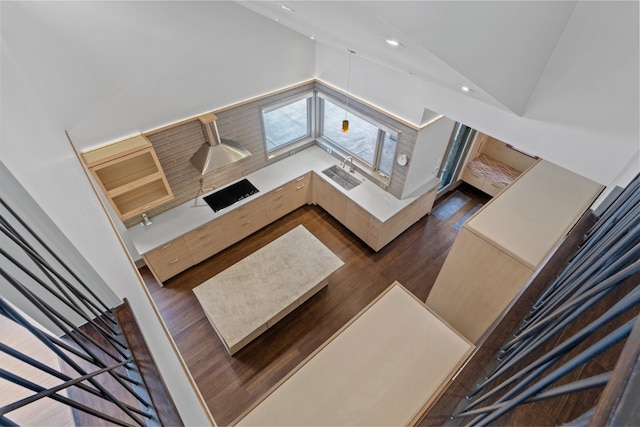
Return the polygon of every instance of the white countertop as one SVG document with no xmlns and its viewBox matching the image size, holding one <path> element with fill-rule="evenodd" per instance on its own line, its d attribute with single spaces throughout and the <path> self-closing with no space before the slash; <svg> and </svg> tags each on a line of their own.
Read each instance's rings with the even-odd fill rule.
<svg viewBox="0 0 640 427">
<path fill-rule="evenodd" d="M 215 213 L 202 198 L 223 188 L 218 188 L 197 198 L 151 218 L 154 224 L 144 227 L 139 225 L 127 229 L 127 234 L 138 252 L 141 255 L 155 248 L 237 208 L 250 201 L 255 199 L 308 172 L 313 171 L 327 181 L 357 204 L 382 222 L 387 220 L 415 200 L 420 194 L 400 200 L 360 174 L 355 175 L 364 182 L 348 191 L 323 174 L 322 170 L 340 162 L 318 147 L 313 146 L 269 165 L 244 177 L 250 181 L 260 192 Z M 422 194 L 435 187 L 440 180 L 434 177 L 428 184 Z"/>
</svg>

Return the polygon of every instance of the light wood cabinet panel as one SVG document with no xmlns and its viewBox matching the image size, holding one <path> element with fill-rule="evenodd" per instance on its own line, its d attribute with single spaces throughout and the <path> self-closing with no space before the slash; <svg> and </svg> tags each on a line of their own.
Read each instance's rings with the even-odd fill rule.
<svg viewBox="0 0 640 427">
<path fill-rule="evenodd" d="M 194 264 L 199 263 L 224 249 L 228 246 L 226 239 L 221 229 L 220 222 L 216 219 L 184 235 L 184 239 L 192 258 Z"/>
<path fill-rule="evenodd" d="M 315 175 L 314 184 L 315 201 L 319 205 L 340 222 L 344 224 L 346 212 L 346 205 L 347 197 L 318 175 Z"/>
<path fill-rule="evenodd" d="M 219 218 L 225 238 L 229 245 L 233 244 L 263 227 L 268 223 L 264 206 L 261 200 L 258 198 L 224 215 Z"/>
<path fill-rule="evenodd" d="M 120 219 L 125 220 L 141 214 L 154 207 L 173 199 L 173 194 L 156 155 L 149 140 L 141 135 L 123 141 L 83 153 L 82 157 L 102 191 Z"/>
<path fill-rule="evenodd" d="M 456 330 L 472 342 L 477 342 L 487 328 L 496 319 L 533 273 L 533 271 L 496 247 L 475 235 L 463 227 L 455 241 L 435 284 L 425 303 Z"/>
<path fill-rule="evenodd" d="M 481 175 L 474 172 L 470 168 L 465 168 L 461 176 L 462 180 L 476 188 L 481 190 L 485 187 L 486 181 Z"/>
<path fill-rule="evenodd" d="M 416 200 L 416 207 L 415 212 L 416 216 L 414 222 L 416 222 L 426 215 L 430 213 L 433 207 L 434 202 L 437 195 L 437 187 L 434 188 L 421 196 Z"/>
<path fill-rule="evenodd" d="M 169 242 L 162 246 L 144 254 L 143 257 L 146 264 L 150 269 L 158 281 L 162 282 L 193 265 L 193 261 L 185 241 L 182 236 Z"/>
<path fill-rule="evenodd" d="M 369 221 L 369 225 L 368 240 L 366 240 L 370 247 L 377 251 L 383 247 L 379 245 L 379 236 L 383 225 L 382 221 L 379 220 L 372 215 L 371 214 Z"/>
<path fill-rule="evenodd" d="M 293 210 L 293 205 L 292 192 L 290 183 L 287 183 L 261 197 L 266 211 L 267 221 L 272 222 L 287 214 Z"/>
<path fill-rule="evenodd" d="M 417 205 L 415 201 L 410 204 L 404 209 L 393 216 L 382 224 L 382 226 L 377 244 L 378 250 L 383 247 L 397 237 L 405 230 L 415 223 L 417 215 Z"/>
<path fill-rule="evenodd" d="M 292 193 L 293 205 L 293 209 L 296 209 L 310 202 L 311 184 L 311 172 L 297 178 L 290 183 Z"/>
<path fill-rule="evenodd" d="M 346 205 L 345 220 L 344 225 L 361 239 L 369 244 L 370 236 L 370 231 L 369 224 L 371 216 L 369 212 L 364 209 L 348 198 Z"/>
</svg>

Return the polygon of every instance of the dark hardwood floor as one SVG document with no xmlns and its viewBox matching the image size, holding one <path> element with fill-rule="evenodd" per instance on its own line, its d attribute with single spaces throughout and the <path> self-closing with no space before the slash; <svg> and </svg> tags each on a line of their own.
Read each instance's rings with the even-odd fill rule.
<svg viewBox="0 0 640 427">
<path fill-rule="evenodd" d="M 434 215 L 424 217 L 383 249 L 376 253 L 321 208 L 311 205 L 302 207 L 213 257 L 169 280 L 161 288 L 146 268 L 140 270 L 156 304 L 216 422 L 220 425 L 227 425 L 337 331 L 356 314 L 392 283 L 397 280 L 420 299 L 425 300 L 457 234 L 454 224 L 470 210 L 488 200 L 488 196 L 470 187 L 462 186 L 457 188 L 471 199 L 445 222 Z M 228 354 L 203 312 L 191 289 L 301 224 L 304 226 L 346 263 L 330 277 L 329 285 L 293 312 L 233 356 Z"/>
</svg>

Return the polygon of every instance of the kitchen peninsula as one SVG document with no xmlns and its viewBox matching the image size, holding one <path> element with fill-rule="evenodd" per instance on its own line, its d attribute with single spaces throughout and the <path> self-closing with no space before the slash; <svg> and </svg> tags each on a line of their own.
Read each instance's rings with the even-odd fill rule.
<svg viewBox="0 0 640 427">
<path fill-rule="evenodd" d="M 207 204 L 203 198 L 218 190 L 207 193 L 152 218 L 153 225 L 131 227 L 127 232 L 135 248 L 160 283 L 167 279 L 229 246 L 287 213 L 306 203 L 317 203 L 375 250 L 379 250 L 431 210 L 435 198 L 439 179 L 433 178 L 414 195 L 400 200 L 356 172 L 355 176 L 363 183 L 348 191 L 321 172 L 340 161 L 318 147 L 314 146 L 280 160 L 245 176 L 259 191 L 222 210 L 214 212 Z M 292 197 L 291 209 L 282 209 L 280 205 L 273 205 L 268 201 L 277 194 L 295 190 L 303 184 L 306 197 Z M 237 220 L 237 228 L 231 228 L 229 220 Z M 208 249 L 202 253 L 202 242 L 206 243 Z M 220 224 L 221 220 L 226 222 L 224 228 Z M 243 227 L 247 229 L 246 233 L 241 232 Z"/>
</svg>

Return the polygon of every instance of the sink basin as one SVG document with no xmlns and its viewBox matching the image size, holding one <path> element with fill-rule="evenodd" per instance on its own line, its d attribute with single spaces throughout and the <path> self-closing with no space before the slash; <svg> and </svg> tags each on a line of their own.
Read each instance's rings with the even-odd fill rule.
<svg viewBox="0 0 640 427">
<path fill-rule="evenodd" d="M 321 172 L 327 176 L 347 191 L 352 189 L 361 184 L 362 182 L 352 174 L 346 171 L 337 165 L 334 165 L 330 167 Z"/>
</svg>

